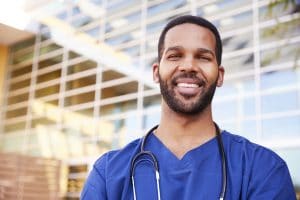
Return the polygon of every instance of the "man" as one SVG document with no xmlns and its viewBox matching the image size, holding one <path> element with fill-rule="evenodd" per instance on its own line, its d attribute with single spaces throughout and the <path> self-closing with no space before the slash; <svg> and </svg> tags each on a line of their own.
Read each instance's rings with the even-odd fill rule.
<svg viewBox="0 0 300 200">
<path fill-rule="evenodd" d="M 162 96 L 160 124 L 152 130 L 145 139 L 136 140 L 120 150 L 108 152 L 97 161 L 87 180 L 80 199 L 86 200 L 107 199 L 114 200 L 127 199 L 152 200 L 156 199 L 175 200 L 224 199 L 231 200 L 235 199 L 268 200 L 274 199 L 283 200 L 292 200 L 296 199 L 289 172 L 286 164 L 280 157 L 270 150 L 250 142 L 244 138 L 237 136 L 225 131 L 221 132 L 213 120 L 211 103 L 216 87 L 222 86 L 224 74 L 224 69 L 221 65 L 222 46 L 219 34 L 214 25 L 202 18 L 194 16 L 181 16 L 169 22 L 161 33 L 158 46 L 158 63 L 153 64 L 153 77 L 155 82 L 159 83 Z"/>
</svg>

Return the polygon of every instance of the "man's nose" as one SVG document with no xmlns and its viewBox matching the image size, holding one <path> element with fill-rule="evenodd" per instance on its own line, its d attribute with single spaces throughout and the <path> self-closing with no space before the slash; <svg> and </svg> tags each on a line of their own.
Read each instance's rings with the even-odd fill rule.
<svg viewBox="0 0 300 200">
<path fill-rule="evenodd" d="M 182 71 L 197 71 L 197 67 L 195 62 L 194 59 L 195 58 L 189 57 L 185 57 L 187 58 L 183 59 L 181 63 L 180 62 L 179 70 Z"/>
</svg>

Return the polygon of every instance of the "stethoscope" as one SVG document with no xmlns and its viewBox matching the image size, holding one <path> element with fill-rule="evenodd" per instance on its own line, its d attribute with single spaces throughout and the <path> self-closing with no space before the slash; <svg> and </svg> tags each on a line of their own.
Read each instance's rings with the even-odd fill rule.
<svg viewBox="0 0 300 200">
<path fill-rule="evenodd" d="M 144 149 L 146 141 L 149 135 L 156 129 L 157 129 L 158 125 L 148 131 L 144 137 L 141 140 L 140 152 L 136 154 L 133 158 L 131 162 L 130 172 L 131 182 L 132 180 L 133 196 L 134 200 L 136 200 L 136 191 L 134 177 L 135 167 L 136 169 L 137 164 L 139 164 L 139 160 L 138 159 L 143 156 L 149 156 L 151 160 L 150 161 L 152 164 L 155 170 L 156 183 L 157 189 L 157 194 L 158 200 L 161 200 L 160 188 L 159 177 L 160 179 L 158 161 L 154 155 L 151 151 L 147 151 Z M 216 123 L 214 123 L 216 131 L 216 137 L 218 142 L 218 146 L 221 157 L 222 167 L 222 189 L 221 191 L 219 200 L 223 200 L 224 199 L 227 185 L 227 168 L 226 157 L 225 153 L 222 139 L 219 127 Z"/>
</svg>

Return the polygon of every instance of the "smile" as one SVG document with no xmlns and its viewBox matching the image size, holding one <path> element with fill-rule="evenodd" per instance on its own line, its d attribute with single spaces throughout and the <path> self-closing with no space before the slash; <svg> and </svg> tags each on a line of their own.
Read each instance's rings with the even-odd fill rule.
<svg viewBox="0 0 300 200">
<path fill-rule="evenodd" d="M 196 88 L 201 87 L 197 84 L 191 83 L 179 83 L 178 82 L 177 87 L 190 88 Z"/>
</svg>

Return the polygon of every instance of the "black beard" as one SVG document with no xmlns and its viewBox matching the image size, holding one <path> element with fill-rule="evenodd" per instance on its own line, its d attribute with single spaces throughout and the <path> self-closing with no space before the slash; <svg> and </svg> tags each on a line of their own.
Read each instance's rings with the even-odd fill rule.
<svg viewBox="0 0 300 200">
<path fill-rule="evenodd" d="M 198 98 L 187 104 L 182 101 L 178 98 L 177 99 L 176 94 L 174 90 L 175 85 L 174 82 L 176 82 L 175 79 L 180 77 L 183 78 L 189 77 L 190 78 L 196 78 L 194 74 L 191 74 L 185 73 L 178 76 L 176 77 L 171 80 L 170 85 L 168 85 L 168 82 L 162 80 L 160 74 L 159 76 L 159 80 L 161 93 L 163 98 L 169 107 L 174 111 L 180 114 L 191 115 L 199 114 L 200 113 L 211 104 L 215 91 L 217 84 L 217 80 L 212 84 L 207 87 L 205 82 L 201 80 L 202 86 L 203 87 L 204 87 L 202 94 L 197 97 L 189 96 L 184 96 L 183 95 L 184 99 L 188 100 L 192 98 Z"/>
</svg>

